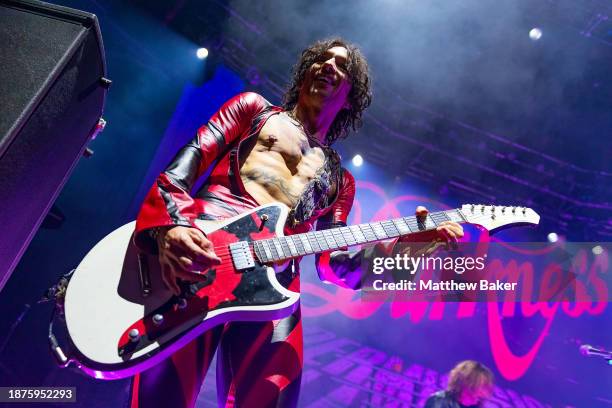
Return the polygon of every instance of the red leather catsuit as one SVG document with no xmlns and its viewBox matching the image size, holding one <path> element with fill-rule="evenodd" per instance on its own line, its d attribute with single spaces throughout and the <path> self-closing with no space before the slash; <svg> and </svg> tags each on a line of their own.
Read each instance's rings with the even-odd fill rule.
<svg viewBox="0 0 612 408">
<path fill-rule="evenodd" d="M 130 407 L 193 407 L 215 350 L 218 350 L 217 363 L 217 390 L 219 406 L 258 407 L 293 407 L 297 405 L 302 367 L 302 329 L 299 308 L 293 315 L 281 320 L 266 322 L 234 322 L 206 333 L 158 365 L 133 377 Z M 194 226 L 194 219 L 216 219 L 234 216 L 260 205 L 246 192 L 240 177 L 240 147 L 246 143 L 253 143 L 268 118 L 283 111 L 255 93 L 243 93 L 229 100 L 197 133 L 196 137 L 180 151 L 165 171 L 159 176 L 145 199 L 137 219 L 135 241 L 139 249 L 155 253 L 156 245 L 149 232 L 152 228 L 171 225 Z M 337 176 L 333 179 L 337 187 L 335 197 L 322 208 L 315 206 L 305 213 L 309 216 L 286 232 L 301 232 L 312 229 L 316 220 L 318 229 L 345 226 L 355 193 L 354 179 L 347 170 L 338 168 Z M 316 257 L 317 270 L 322 279 L 347 287 L 357 287 L 359 279 L 359 262 L 356 257 L 340 253 L 335 262 L 333 256 L 323 254 Z M 286 270 L 290 290 L 299 291 L 299 272 Z M 203 187 L 191 196 L 191 190 L 194 184 L 212 165 L 212 170 Z"/>
</svg>

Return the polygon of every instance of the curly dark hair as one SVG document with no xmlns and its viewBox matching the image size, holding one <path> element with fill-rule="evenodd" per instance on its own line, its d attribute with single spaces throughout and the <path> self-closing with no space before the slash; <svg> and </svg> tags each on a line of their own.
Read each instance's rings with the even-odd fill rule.
<svg viewBox="0 0 612 408">
<path fill-rule="evenodd" d="M 333 47 L 340 46 L 348 50 L 348 60 L 347 69 L 352 86 L 348 96 L 350 108 L 340 110 L 327 133 L 326 141 L 329 146 L 337 140 L 344 138 L 348 135 L 350 128 L 355 132 L 362 124 L 362 115 L 365 109 L 370 105 L 372 96 L 370 87 L 371 83 L 367 61 L 359 49 L 354 45 L 340 38 L 333 38 L 315 42 L 303 51 L 299 60 L 293 68 L 291 82 L 283 98 L 283 108 L 291 111 L 297 104 L 301 85 L 307 71 L 326 51 Z"/>
</svg>

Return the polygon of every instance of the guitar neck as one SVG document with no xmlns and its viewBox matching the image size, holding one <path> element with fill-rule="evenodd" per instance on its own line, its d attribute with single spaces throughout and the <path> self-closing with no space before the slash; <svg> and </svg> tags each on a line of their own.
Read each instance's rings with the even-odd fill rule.
<svg viewBox="0 0 612 408">
<path fill-rule="evenodd" d="M 452 221 L 460 223 L 467 223 L 466 218 L 459 209 L 429 213 L 423 222 L 419 222 L 416 216 L 404 217 L 378 222 L 360 224 L 343 227 L 260 240 L 253 242 L 254 253 L 262 263 L 276 262 L 307 255 L 337 250 L 351 246 L 377 242 L 398 237 L 435 229 L 444 221 Z"/>
</svg>

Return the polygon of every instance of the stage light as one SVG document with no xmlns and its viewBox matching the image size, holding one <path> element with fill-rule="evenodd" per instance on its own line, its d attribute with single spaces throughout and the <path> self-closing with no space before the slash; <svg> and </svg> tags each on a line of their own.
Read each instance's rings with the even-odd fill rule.
<svg viewBox="0 0 612 408">
<path fill-rule="evenodd" d="M 208 52 L 207 48 L 199 48 L 196 53 L 197 57 L 200 59 L 204 59 L 208 56 Z"/>
<path fill-rule="evenodd" d="M 363 159 L 361 155 L 357 154 L 353 157 L 352 161 L 353 165 L 357 167 L 359 167 L 363 165 Z"/>
<path fill-rule="evenodd" d="M 547 238 L 549 242 L 553 243 L 557 242 L 559 238 L 557 233 L 552 232 L 548 234 Z"/>
<path fill-rule="evenodd" d="M 592 248 L 593 255 L 601 255 L 603 253 L 603 249 L 601 245 L 597 245 Z"/>
<path fill-rule="evenodd" d="M 536 41 L 540 39 L 542 37 L 542 33 L 541 29 L 537 28 L 530 29 L 529 36 L 532 41 Z"/>
</svg>

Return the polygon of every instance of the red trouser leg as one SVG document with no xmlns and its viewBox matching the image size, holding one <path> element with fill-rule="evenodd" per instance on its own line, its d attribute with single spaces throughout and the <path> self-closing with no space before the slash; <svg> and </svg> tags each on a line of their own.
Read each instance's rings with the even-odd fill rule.
<svg viewBox="0 0 612 408">
<path fill-rule="evenodd" d="M 303 361 L 302 354 L 303 348 L 301 314 L 299 308 L 294 314 L 284 319 L 268 322 L 233 323 L 227 324 L 223 333 L 217 359 L 217 384 L 218 406 L 223 407 L 255 408 L 276 407 L 297 407 Z"/>
<path fill-rule="evenodd" d="M 185 408 L 190 408 L 194 406 L 203 381 L 220 339 L 222 327 L 218 327 L 197 338 L 165 360 L 153 367 L 133 377 L 130 398 L 130 408 Z"/>
<path fill-rule="evenodd" d="M 267 322 L 229 323 L 224 328 L 219 327 L 201 336 L 156 366 L 133 377 L 129 408 L 143 408 L 170 407 L 174 408 L 193 407 L 215 351 L 221 342 L 217 359 L 217 386 L 218 402 L 220 407 L 258 408 L 273 407 L 297 407 L 303 360 L 301 315 L 299 308 L 294 314 L 284 319 Z"/>
</svg>

